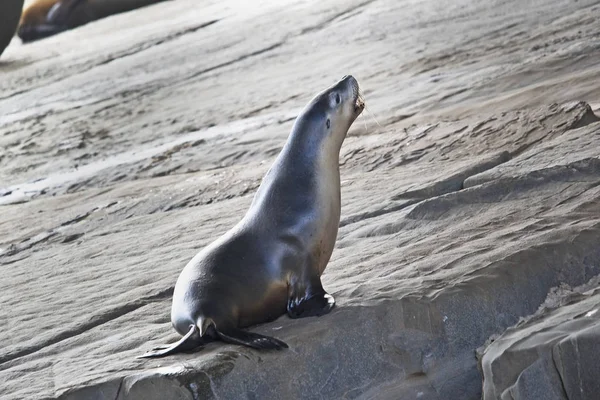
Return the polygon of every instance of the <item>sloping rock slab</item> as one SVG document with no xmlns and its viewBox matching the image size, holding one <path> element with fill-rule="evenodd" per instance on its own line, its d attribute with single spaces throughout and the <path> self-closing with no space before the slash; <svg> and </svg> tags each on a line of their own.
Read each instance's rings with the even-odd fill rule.
<svg viewBox="0 0 600 400">
<path fill-rule="evenodd" d="M 0 204 L 0 399 L 106 399 L 231 398 L 235 399 L 326 398 L 480 400 L 483 387 L 474 350 L 539 307 L 552 287 L 562 284 L 579 285 L 600 273 L 600 219 L 599 126 L 585 103 L 561 104 L 573 100 L 599 101 L 597 0 L 531 2 L 525 8 L 520 0 L 481 3 L 468 0 L 447 4 L 385 0 L 280 1 L 264 0 L 259 2 L 177 0 L 114 16 L 24 47 L 14 42 L 3 55 L 0 103 Z M 253 329 L 279 338 L 291 345 L 287 351 L 261 353 L 216 342 L 199 352 L 154 360 L 134 359 L 149 348 L 178 339 L 169 322 L 171 291 L 180 269 L 200 249 L 236 223 L 249 206 L 253 192 L 286 138 L 296 114 L 316 92 L 347 72 L 357 76 L 380 126 L 376 127 L 367 111 L 352 128 L 341 151 L 342 220 L 336 249 L 323 277 L 324 287 L 336 297 L 338 307 L 328 316 L 297 321 L 286 317 Z"/>
<path fill-rule="evenodd" d="M 246 348 L 213 343 L 200 352 L 155 360 L 134 359 L 147 348 L 177 339 L 169 323 L 171 287 L 182 265 L 201 247 L 232 225 L 247 207 L 252 197 L 247 195 L 196 207 L 157 212 L 154 204 L 172 200 L 173 190 L 159 191 L 160 187 L 178 187 L 183 199 L 202 186 L 203 179 L 182 182 L 174 176 L 153 184 L 123 185 L 93 194 L 83 191 L 60 199 L 92 207 L 81 200 L 92 197 L 99 206 L 68 218 L 59 212 L 55 217 L 64 221 L 43 237 L 22 241 L 3 257 L 7 282 L 18 283 L 19 294 L 7 286 L 2 290 L 3 316 L 9 323 L 0 360 L 1 395 L 6 398 L 116 399 L 203 398 L 269 399 L 284 398 L 374 398 L 480 399 L 482 388 L 475 352 L 493 333 L 500 333 L 524 316 L 534 313 L 552 288 L 561 284 L 579 285 L 600 274 L 600 159 L 592 151 L 600 148 L 600 124 L 592 122 L 582 127 L 554 132 L 510 160 L 481 145 L 481 155 L 470 160 L 439 162 L 436 168 L 401 166 L 363 171 L 348 164 L 343 172 L 344 215 L 356 215 L 340 228 L 338 244 L 324 277 L 324 286 L 338 299 L 338 307 L 328 316 L 294 321 L 286 317 L 254 329 L 287 341 L 290 350 L 260 353 Z M 514 168 L 465 189 L 439 182 L 467 179 L 466 173 L 485 173 L 510 162 L 521 166 L 526 159 L 528 168 Z M 51 198 L 10 206 L 35 219 L 37 207 L 47 208 L 58 200 Z M 374 203 L 380 208 L 376 213 L 359 213 Z M 363 144 L 366 154 L 379 147 L 380 143 Z M 417 202 L 401 207 L 397 203 L 405 197 Z M 569 347 L 562 347 L 567 369 Z M 559 119 L 572 117 L 565 111 Z M 31 300 L 20 303 L 19 295 Z"/>
</svg>

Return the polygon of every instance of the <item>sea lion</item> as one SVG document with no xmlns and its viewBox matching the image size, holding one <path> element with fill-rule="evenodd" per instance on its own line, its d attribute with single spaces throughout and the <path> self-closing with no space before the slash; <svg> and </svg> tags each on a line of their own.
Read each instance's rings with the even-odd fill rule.
<svg viewBox="0 0 600 400">
<path fill-rule="evenodd" d="M 24 0 L 2 0 L 0 3 L 0 56 L 9 44 L 14 36 L 21 14 L 23 7 Z"/>
<path fill-rule="evenodd" d="M 23 11 L 17 34 L 24 43 L 44 38 L 88 23 L 108 16 L 132 10 L 166 0 L 36 0 Z"/>
<path fill-rule="evenodd" d="M 320 278 L 331 256 L 337 236 L 341 208 L 340 193 L 339 152 L 350 126 L 362 111 L 364 106 L 356 79 L 347 75 L 337 83 L 315 96 L 297 118 L 285 145 L 262 181 L 247 212 L 240 222 L 221 237 L 198 253 L 184 268 L 175 285 L 171 314 L 172 325 L 183 338 L 174 344 L 155 348 L 139 358 L 158 357 L 196 348 L 209 341 L 220 340 L 259 349 L 275 349 L 288 348 L 287 344 L 277 339 L 239 329 L 273 320 L 287 312 L 292 319 L 327 314 L 335 305 L 334 298 L 323 289 Z"/>
</svg>

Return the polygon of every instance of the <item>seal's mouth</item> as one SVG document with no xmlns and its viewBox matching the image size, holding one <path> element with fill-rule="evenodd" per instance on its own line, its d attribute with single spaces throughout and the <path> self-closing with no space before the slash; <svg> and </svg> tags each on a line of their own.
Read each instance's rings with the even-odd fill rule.
<svg viewBox="0 0 600 400">
<path fill-rule="evenodd" d="M 361 113 L 365 106 L 365 102 L 364 99 L 360 93 L 360 92 L 357 91 L 354 108 L 356 112 Z"/>
<path fill-rule="evenodd" d="M 354 111 L 358 114 L 360 114 L 365 107 L 365 100 L 360 93 L 360 89 L 356 80 L 357 79 L 351 79 L 353 80 L 354 102 Z"/>
<path fill-rule="evenodd" d="M 352 81 L 353 81 L 354 104 L 354 111 L 358 114 L 360 114 L 363 110 L 365 106 L 365 102 L 360 92 L 360 89 L 357 81 L 353 77 Z"/>
</svg>

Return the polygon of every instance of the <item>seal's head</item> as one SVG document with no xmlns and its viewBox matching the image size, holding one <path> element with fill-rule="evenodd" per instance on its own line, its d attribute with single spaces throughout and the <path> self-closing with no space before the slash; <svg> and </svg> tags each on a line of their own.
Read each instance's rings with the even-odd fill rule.
<svg viewBox="0 0 600 400">
<path fill-rule="evenodd" d="M 322 101 L 328 101 L 330 109 L 339 115 L 342 115 L 349 119 L 353 122 L 356 117 L 361 113 L 364 108 L 364 103 L 360 95 L 358 82 L 352 75 L 346 75 L 337 83 L 324 91 L 317 96 Z"/>
<path fill-rule="evenodd" d="M 334 85 L 325 90 L 316 96 L 308 107 L 318 104 L 317 108 L 323 110 L 326 115 L 325 123 L 328 129 L 334 132 L 338 131 L 344 137 L 352 123 L 364 109 L 364 103 L 360 95 L 358 82 L 353 76 L 347 75 Z"/>
<path fill-rule="evenodd" d="M 298 128 L 294 130 L 306 133 L 312 132 L 309 138 L 304 138 L 312 142 L 316 140 L 323 146 L 324 142 L 331 143 L 331 149 L 338 152 L 344 139 L 351 125 L 364 109 L 364 102 L 359 92 L 359 86 L 357 81 L 351 74 L 343 77 L 340 81 L 323 91 L 313 98 L 311 102 L 307 105 L 297 120 Z M 322 132 L 322 135 L 315 135 L 315 132 Z"/>
</svg>

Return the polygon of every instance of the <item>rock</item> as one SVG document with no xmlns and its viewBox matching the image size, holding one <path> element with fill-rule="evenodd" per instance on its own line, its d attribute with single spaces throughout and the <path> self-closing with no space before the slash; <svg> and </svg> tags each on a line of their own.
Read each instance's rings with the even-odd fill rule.
<svg viewBox="0 0 600 400">
<path fill-rule="evenodd" d="M 543 306 L 534 314 L 508 329 L 488 346 L 483 353 L 482 366 L 484 377 L 484 399 L 555 399 L 559 400 L 574 399 L 582 400 L 595 398 L 600 390 L 600 383 L 597 378 L 600 373 L 600 367 L 596 361 L 595 350 L 600 339 L 600 282 L 595 277 L 593 283 L 557 294 L 552 292 L 549 296 L 554 303 L 558 299 L 561 304 L 548 307 Z"/>
<path fill-rule="evenodd" d="M 9 44 L 14 36 L 22 12 L 24 0 L 4 0 L 0 7 L 0 56 Z"/>
<path fill-rule="evenodd" d="M 506 352 L 488 350 L 494 376 L 478 369 L 477 349 L 544 305 L 551 316 L 569 312 L 555 288 L 577 287 L 600 275 L 600 125 L 596 116 L 600 78 L 595 1 L 550 1 L 524 5 L 516 0 L 453 3 L 377 1 L 244 2 L 177 0 L 107 18 L 31 45 L 14 44 L 9 51 L 14 63 L 0 68 L 0 269 L 0 399 L 307 398 L 479 400 L 490 384 L 534 397 L 542 387 L 557 397 L 580 371 L 585 391 L 596 387 L 586 378 L 598 370 L 563 339 L 578 334 L 576 343 L 585 349 L 588 331 L 557 318 L 547 321 L 556 341 L 529 343 L 536 356 L 506 364 Z M 301 320 L 281 319 L 251 329 L 286 340 L 289 351 L 261 352 L 216 342 L 195 353 L 154 360 L 135 359 L 151 347 L 178 339 L 170 324 L 170 299 L 177 276 L 189 258 L 240 220 L 262 178 L 286 139 L 298 111 L 318 91 L 348 72 L 359 78 L 368 109 L 351 129 L 341 151 L 342 219 L 336 248 L 323 277 L 324 287 L 337 298 L 337 308 L 326 316 Z M 560 342 L 561 369 L 551 368 L 547 354 Z"/>
</svg>

